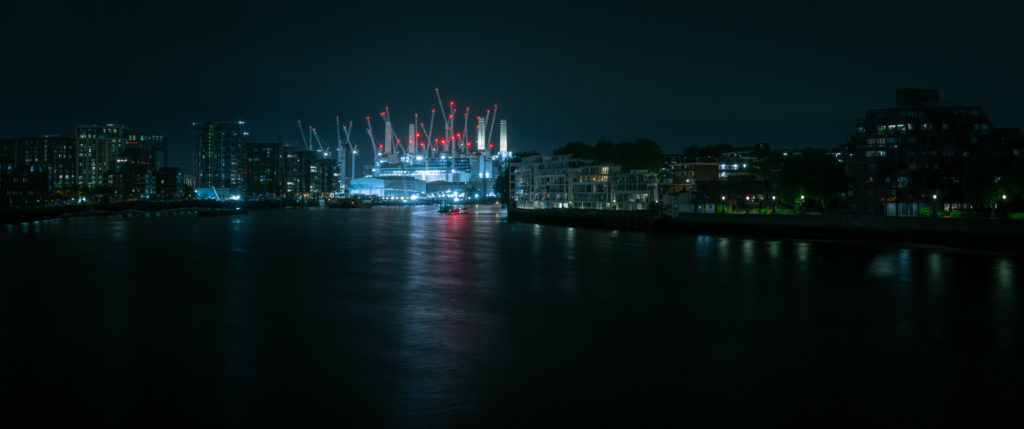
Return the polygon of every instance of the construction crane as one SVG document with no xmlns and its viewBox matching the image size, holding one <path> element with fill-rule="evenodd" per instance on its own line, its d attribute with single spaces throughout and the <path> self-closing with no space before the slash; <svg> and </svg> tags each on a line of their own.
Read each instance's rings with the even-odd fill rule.
<svg viewBox="0 0 1024 429">
<path fill-rule="evenodd" d="M 352 129 L 352 122 L 350 119 L 348 126 L 343 126 L 343 130 L 345 134 L 345 139 L 346 145 L 349 149 L 351 153 L 351 180 L 356 180 L 355 173 L 356 175 L 355 166 L 355 160 L 358 154 L 358 150 L 356 146 L 352 144 L 350 136 Z"/>
<path fill-rule="evenodd" d="M 465 145 L 468 141 L 468 126 L 469 106 L 467 106 L 464 115 L 464 127 L 462 133 L 462 137 L 460 141 L 460 148 Z M 467 144 L 465 151 L 469 152 L 468 146 Z"/>
<path fill-rule="evenodd" d="M 430 125 L 429 129 L 423 129 L 427 137 L 426 140 L 429 145 L 432 141 L 432 132 L 436 110 L 437 109 L 431 109 L 431 114 Z M 420 125 L 421 129 L 424 128 L 422 122 Z"/>
<path fill-rule="evenodd" d="M 303 131 L 301 120 L 297 120 L 297 125 L 303 142 L 306 149 L 306 150 L 310 150 L 309 142 L 308 141 Z"/>
<path fill-rule="evenodd" d="M 310 132 L 310 139 L 311 143 L 315 137 L 315 140 L 318 146 L 318 151 L 322 153 L 324 153 L 324 146 L 317 133 L 316 128 L 309 126 Z"/>
<path fill-rule="evenodd" d="M 368 129 L 367 127 L 367 132 L 369 136 L 371 145 L 374 151 L 374 165 L 376 165 L 378 158 L 381 153 L 382 146 L 378 147 L 378 145 L 375 140 L 373 134 L 372 125 L 370 120 L 370 116 L 367 116 L 366 118 Z"/>
<path fill-rule="evenodd" d="M 493 117 L 490 117 L 492 111 L 488 110 L 488 116 L 490 122 L 488 126 L 489 128 L 487 138 L 487 143 L 489 143 L 485 147 L 489 148 L 492 143 L 492 139 L 494 124 L 496 122 L 497 118 L 498 105 L 496 103 L 494 106 Z"/>
<path fill-rule="evenodd" d="M 445 107 L 440 96 L 438 88 L 435 88 L 435 93 L 440 107 L 442 115 L 445 119 L 445 137 L 442 141 L 443 144 L 448 141 L 450 152 L 454 153 L 455 147 L 454 149 L 455 144 L 452 140 L 452 136 L 454 124 L 454 100 L 449 103 L 450 109 L 447 113 Z"/>
</svg>

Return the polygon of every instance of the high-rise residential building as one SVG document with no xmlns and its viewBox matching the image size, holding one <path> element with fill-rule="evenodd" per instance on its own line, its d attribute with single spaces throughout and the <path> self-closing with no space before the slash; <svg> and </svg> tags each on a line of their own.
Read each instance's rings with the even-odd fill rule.
<svg viewBox="0 0 1024 429">
<path fill-rule="evenodd" d="M 76 157 L 76 182 L 79 187 L 90 188 L 101 185 L 104 181 L 103 176 L 105 172 L 112 168 L 116 161 L 116 157 L 121 151 L 126 140 L 126 129 L 124 125 L 116 124 L 87 124 L 76 126 L 75 131 Z"/>
<path fill-rule="evenodd" d="M 288 194 L 309 198 L 320 198 L 336 192 L 341 188 L 340 184 L 342 180 L 338 160 L 329 152 L 301 150 L 296 150 L 289 145 L 284 148 L 284 167 L 287 172 L 285 189 Z"/>
<path fill-rule="evenodd" d="M 245 147 L 246 162 L 245 167 L 246 194 L 252 196 L 274 197 L 283 195 L 286 190 L 287 175 L 286 164 L 286 155 L 282 143 L 247 143 Z"/>
<path fill-rule="evenodd" d="M 847 164 L 850 198 L 854 211 L 879 212 L 888 203 L 938 202 L 945 206 L 956 207 L 964 202 L 960 184 L 965 162 L 979 142 L 988 138 L 993 130 L 991 123 L 980 107 L 974 106 L 941 104 L 936 90 L 904 89 L 897 92 L 897 107 L 866 110 L 864 118 L 858 120 L 856 125 L 853 155 Z"/>
<path fill-rule="evenodd" d="M 52 136 L 43 136 L 41 137 L 25 137 L 0 140 L 0 158 L 5 158 L 8 164 L 34 167 L 45 172 L 47 179 L 47 188 L 50 192 L 69 189 L 75 186 L 76 166 L 75 160 L 76 154 L 75 139 L 66 137 Z"/>
<path fill-rule="evenodd" d="M 104 173 L 104 184 L 112 190 L 113 196 L 123 199 L 148 199 L 155 195 L 155 172 L 152 165 L 152 152 L 139 143 L 133 142 L 125 144 L 112 168 Z"/>
<path fill-rule="evenodd" d="M 129 129 L 126 134 L 126 144 L 135 144 L 146 151 L 147 161 L 154 171 L 167 166 L 167 140 L 164 134 L 150 131 Z"/>
<path fill-rule="evenodd" d="M 36 205 L 44 201 L 47 195 L 47 179 L 46 174 L 40 167 L 10 164 L 0 158 L 0 207 L 22 207 Z"/>
<path fill-rule="evenodd" d="M 224 188 L 241 188 L 245 186 L 244 174 L 245 170 L 245 149 L 244 145 L 248 135 L 244 128 L 245 123 L 241 121 L 235 122 L 208 122 L 193 123 L 194 159 L 194 170 L 197 188 L 219 187 Z"/>
<path fill-rule="evenodd" d="M 155 190 L 158 198 L 167 199 L 176 199 L 184 197 L 184 180 L 180 167 L 161 167 L 157 172 L 155 178 L 156 183 Z"/>
</svg>

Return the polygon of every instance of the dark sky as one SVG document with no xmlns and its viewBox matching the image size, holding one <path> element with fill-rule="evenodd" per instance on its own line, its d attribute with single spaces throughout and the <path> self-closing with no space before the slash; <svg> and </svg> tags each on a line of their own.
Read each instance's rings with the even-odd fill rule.
<svg viewBox="0 0 1024 429">
<path fill-rule="evenodd" d="M 509 125 L 511 149 L 547 152 L 571 140 L 652 138 L 670 153 L 693 144 L 770 142 L 774 147 L 834 146 L 846 139 L 864 109 L 891 105 L 896 87 L 938 88 L 943 101 L 981 106 L 997 126 L 1024 126 L 1024 34 L 1018 29 L 1024 9 L 1019 2 L 726 2 L 668 7 L 636 1 L 579 4 L 504 2 L 321 2 L 48 2 L 8 3 L 0 17 L 4 61 L 0 67 L 0 136 L 71 134 L 76 123 L 111 122 L 165 132 L 171 140 L 171 163 L 188 167 L 191 159 L 190 123 L 202 120 L 245 120 L 256 141 L 299 140 L 295 119 L 320 127 L 322 136 L 334 139 L 334 116 L 356 120 L 355 141 L 368 146 L 363 118 L 389 106 L 400 131 L 416 112 L 427 115 L 436 104 L 433 89 L 476 112 L 496 102 Z"/>
</svg>

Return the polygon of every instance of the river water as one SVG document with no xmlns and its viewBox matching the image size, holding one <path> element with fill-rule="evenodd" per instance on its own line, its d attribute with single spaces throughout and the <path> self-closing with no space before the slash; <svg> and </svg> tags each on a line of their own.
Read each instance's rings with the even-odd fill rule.
<svg viewBox="0 0 1024 429">
<path fill-rule="evenodd" d="M 82 218 L 9 226 L 0 235 L 3 250 L 0 389 L 5 416 L 38 424 L 102 422 L 116 426 L 166 424 L 237 426 L 318 424 L 364 427 L 517 427 L 546 425 L 731 423 L 834 422 L 926 424 L 1019 418 L 1024 392 L 1024 258 L 943 248 L 885 244 L 656 234 L 510 223 L 495 206 L 478 207 L 463 215 L 441 216 L 431 206 L 362 209 L 278 209 L 231 217 Z"/>
</svg>

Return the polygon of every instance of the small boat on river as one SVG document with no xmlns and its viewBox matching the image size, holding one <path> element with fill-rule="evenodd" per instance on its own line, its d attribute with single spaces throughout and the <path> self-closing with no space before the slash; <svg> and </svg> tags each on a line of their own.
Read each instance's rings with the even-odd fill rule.
<svg viewBox="0 0 1024 429">
<path fill-rule="evenodd" d="M 440 214 L 447 214 L 451 215 L 458 214 L 463 214 L 465 211 L 461 206 L 446 202 L 444 202 L 439 205 L 438 212 Z"/>
</svg>

